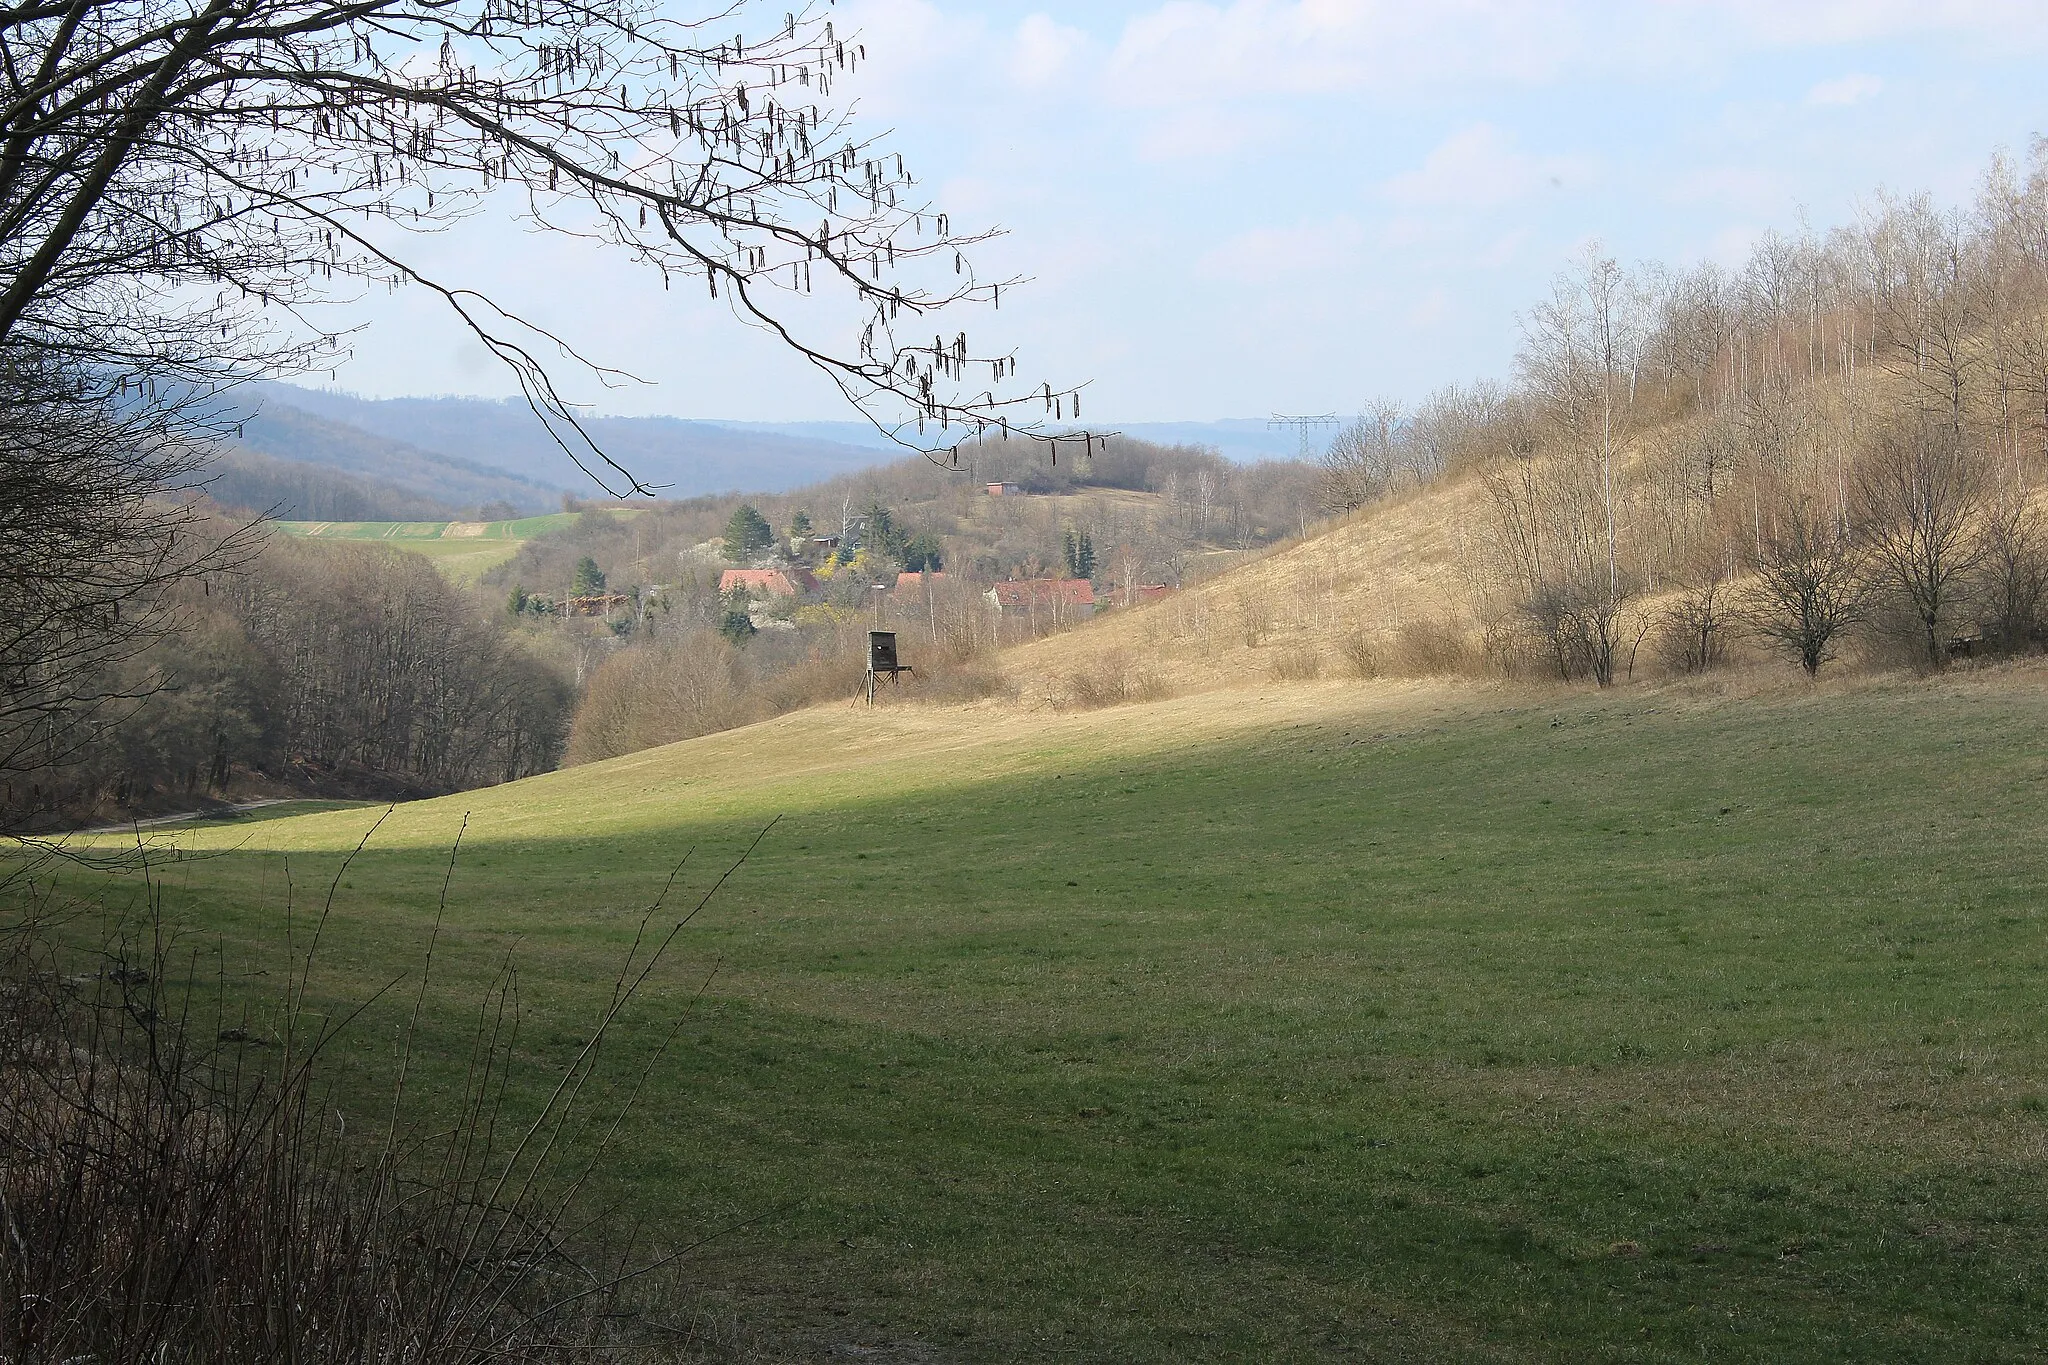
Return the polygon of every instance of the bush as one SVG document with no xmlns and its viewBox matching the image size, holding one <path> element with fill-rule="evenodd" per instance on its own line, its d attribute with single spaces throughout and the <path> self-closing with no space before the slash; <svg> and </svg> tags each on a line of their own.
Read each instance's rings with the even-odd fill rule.
<svg viewBox="0 0 2048 1365">
<path fill-rule="evenodd" d="M 1725 575 L 1709 569 L 1678 591 L 1653 623 L 1653 650 L 1657 659 L 1670 671 L 1688 675 L 1709 672 L 1725 663 L 1736 611 L 1732 585 Z"/>
<path fill-rule="evenodd" d="M 1257 648 L 1272 630 L 1273 618 L 1271 603 L 1263 593 L 1248 589 L 1239 593 L 1235 605 L 1235 622 L 1240 640 L 1248 648 Z"/>
<path fill-rule="evenodd" d="M 609 758 L 735 726 L 770 713 L 753 692 L 754 673 L 738 650 L 716 632 L 699 630 L 681 638 L 621 651 L 593 673 L 571 729 L 565 762 L 572 765 Z"/>
<path fill-rule="evenodd" d="M 1484 673 L 1512 680 L 1554 679 L 1559 675 L 1554 641 L 1541 633 L 1525 614 L 1516 614 L 1490 619 L 1483 625 L 1478 654 L 1478 665 Z"/>
<path fill-rule="evenodd" d="M 1068 673 L 1061 680 L 1064 703 L 1076 709 L 1091 709 L 1156 700 L 1169 695 L 1170 691 L 1163 679 L 1147 666 L 1134 662 L 1120 650 L 1105 654 L 1092 667 Z"/>
<path fill-rule="evenodd" d="M 1392 675 L 1418 677 L 1453 675 L 1475 671 L 1475 653 L 1465 633 L 1454 625 L 1431 617 L 1417 617 L 1406 621 L 1396 630 L 1388 670 Z"/>
<path fill-rule="evenodd" d="M 1277 681 L 1311 681 L 1321 674 L 1323 657 L 1311 642 L 1302 641 L 1291 644 L 1277 652 L 1269 666 L 1271 674 Z"/>
<path fill-rule="evenodd" d="M 1337 642 L 1340 656 L 1353 676 L 1364 680 L 1380 676 L 1381 666 L 1380 650 L 1374 636 L 1361 629 L 1354 629 L 1341 636 Z"/>
<path fill-rule="evenodd" d="M 2026 503 L 2010 499 L 1985 516 L 1981 534 L 1983 552 L 1973 595 L 1979 604 L 1978 617 L 1985 647 L 1999 654 L 2018 654 L 2037 648 L 2044 635 L 2044 608 L 2048 608 L 2048 532 L 2044 532 L 2039 515 Z"/>
</svg>

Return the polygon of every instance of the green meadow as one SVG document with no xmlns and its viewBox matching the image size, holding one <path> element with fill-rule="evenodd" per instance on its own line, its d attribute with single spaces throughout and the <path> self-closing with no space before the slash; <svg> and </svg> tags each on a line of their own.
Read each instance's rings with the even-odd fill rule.
<svg viewBox="0 0 2048 1365">
<path fill-rule="evenodd" d="M 573 526 L 580 513 L 563 512 L 484 523 L 442 522 L 379 522 L 281 521 L 275 524 L 286 535 L 333 540 L 374 540 L 433 560 L 453 581 L 472 583 L 488 570 L 511 559 L 528 540 Z M 617 516 L 637 515 L 639 508 L 606 509 Z"/>
<path fill-rule="evenodd" d="M 405 979 L 352 1027 L 351 1075 L 379 1071 L 423 960 L 452 841 L 467 812 L 429 994 L 424 1101 L 453 1076 L 483 988 L 509 954 L 521 1004 L 517 1105 L 530 1105 L 588 1037 L 646 909 L 687 852 L 655 928 L 686 913 L 765 825 L 780 821 L 691 923 L 607 1043 L 614 1076 L 647 1081 L 590 1198 L 652 1248 L 690 1244 L 675 1309 L 713 1356 L 797 1361 L 871 1352 L 909 1360 L 2038 1360 L 2048 1338 L 2048 702 L 2038 670 L 1826 693 L 1564 692 L 1324 684 L 1232 691 L 1072 716 L 1004 709 L 830 708 L 507 786 L 397 808 L 339 878 L 312 988 L 334 1010 Z M 288 885 L 297 941 L 378 809 L 339 809 L 179 830 L 153 839 L 150 856 L 181 945 L 274 980 L 282 962 Z M 117 923 L 139 912 L 138 875 L 67 869 L 63 888 Z"/>
</svg>

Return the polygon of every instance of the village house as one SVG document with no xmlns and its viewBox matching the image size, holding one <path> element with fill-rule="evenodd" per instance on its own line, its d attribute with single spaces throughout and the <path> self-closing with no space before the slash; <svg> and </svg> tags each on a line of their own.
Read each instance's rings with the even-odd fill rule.
<svg viewBox="0 0 2048 1365">
<path fill-rule="evenodd" d="M 998 613 L 1007 616 L 1048 616 L 1057 620 L 1081 619 L 1094 614 L 1096 600 L 1092 584 L 1087 578 L 1012 580 L 995 584 L 985 595 Z"/>
<path fill-rule="evenodd" d="M 922 572 L 899 571 L 888 595 L 891 605 L 903 609 L 923 609 L 933 591 L 952 581 L 943 571 Z"/>
<path fill-rule="evenodd" d="M 801 596 L 815 593 L 819 589 L 816 580 L 808 570 L 800 567 L 769 569 L 727 569 L 721 575 L 718 592 L 725 594 L 740 591 L 750 596 L 778 597 Z"/>
<path fill-rule="evenodd" d="M 1021 487 L 1018 483 L 1006 481 L 1002 482 L 991 482 L 986 485 L 986 493 L 990 496 L 996 496 L 1017 495 L 1021 493 Z"/>
</svg>

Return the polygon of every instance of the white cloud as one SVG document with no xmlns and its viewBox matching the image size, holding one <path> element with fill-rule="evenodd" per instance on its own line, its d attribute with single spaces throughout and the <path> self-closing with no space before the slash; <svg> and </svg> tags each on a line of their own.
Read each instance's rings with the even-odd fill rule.
<svg viewBox="0 0 2048 1365">
<path fill-rule="evenodd" d="M 1133 103 L 1166 105 L 1254 95 L 1294 95 L 1412 84 L 1438 76 L 1523 79 L 1542 75 L 1565 50 L 1560 25 L 1535 6 L 1501 0 L 1442 0 L 1429 4 L 1366 0 L 1237 0 L 1221 6 L 1196 0 L 1172 0 L 1128 22 L 1109 61 L 1111 89 Z"/>
<path fill-rule="evenodd" d="M 851 96 L 868 116 L 892 119 L 923 115 L 972 86 L 972 74 L 985 68 L 990 58 L 991 36 L 980 18 L 943 12 L 927 0 L 854 0 L 842 8 L 841 27 L 865 48 L 868 56 L 857 72 L 840 78 L 834 97 Z"/>
<path fill-rule="evenodd" d="M 1197 263 L 1197 273 L 1208 278 L 1257 283 L 1264 283 L 1290 276 L 1350 268 L 1359 263 L 1367 237 L 1356 219 L 1340 217 L 1283 227 L 1260 227 L 1238 234 L 1203 255 Z"/>
<path fill-rule="evenodd" d="M 1385 186 L 1385 195 L 1395 203 L 1412 207 L 1491 208 L 1549 188 L 1576 187 L 1592 177 L 1589 164 L 1582 159 L 1562 156 L 1533 156 L 1517 150 L 1511 137 L 1492 125 L 1482 122 L 1457 132 L 1433 149 L 1418 169 L 1393 177 Z"/>
<path fill-rule="evenodd" d="M 1809 106 L 1826 107 L 1851 106 L 1876 96 L 1884 87 L 1882 79 L 1874 75 L 1858 73 L 1815 84 L 1807 93 L 1805 101 Z"/>
<path fill-rule="evenodd" d="M 1027 88 L 1041 88 L 1055 83 L 1069 73 L 1087 47 L 1087 36 L 1081 30 L 1059 24 L 1045 14 L 1033 13 L 1019 24 L 1010 54 L 1010 75 L 1015 84 Z"/>
<path fill-rule="evenodd" d="M 1143 105 L 1344 92 L 1390 94 L 1429 90 L 1462 96 L 1476 83 L 1525 87 L 1550 83 L 1568 75 L 1601 76 L 1635 84 L 1697 74 L 1703 67 L 1754 53 L 1917 38 L 1956 38 L 2005 51 L 2048 49 L 2048 11 L 2036 0 L 1687 0 L 1620 6 L 1536 0 L 1167 0 L 1127 21 L 1109 61 L 1110 88 L 1117 98 Z"/>
</svg>

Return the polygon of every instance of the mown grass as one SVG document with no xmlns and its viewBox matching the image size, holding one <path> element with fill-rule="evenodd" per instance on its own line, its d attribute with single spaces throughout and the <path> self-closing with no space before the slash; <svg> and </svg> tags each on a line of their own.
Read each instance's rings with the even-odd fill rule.
<svg viewBox="0 0 2048 1365">
<path fill-rule="evenodd" d="M 487 523 L 284 521 L 275 523 L 286 535 L 335 540 L 372 540 L 434 560 L 443 573 L 458 583 L 474 583 L 486 571 L 515 557 L 528 540 L 573 526 L 581 513 L 553 513 Z M 606 510 L 617 516 L 636 516 L 643 508 L 624 507 Z"/>
<path fill-rule="evenodd" d="M 459 1003 L 509 949 L 520 965 L 524 1049 L 538 1069 L 566 1061 L 601 1005 L 642 910 L 685 848 L 698 848 L 673 903 L 688 904 L 772 815 L 783 822 L 684 936 L 648 1015 L 613 1044 L 627 1071 L 686 1010 L 597 1193 L 662 1243 L 741 1223 L 694 1258 L 695 1305 L 725 1325 L 711 1337 L 784 1360 L 859 1345 L 934 1359 L 2026 1360 L 2040 1355 L 2048 1277 L 2048 929 L 2040 676 L 1773 698 L 1351 690 L 1333 685 L 1193 698 L 1083 716 L 823 710 L 517 785 L 399 808 L 348 870 L 324 946 L 319 990 L 342 1002 L 419 965 L 449 840 L 471 811 L 436 969 L 452 989 L 430 1023 L 452 1052 L 468 1020 Z M 301 918 L 374 813 L 341 811 L 176 835 L 196 855 L 166 866 L 172 910 L 241 962 L 275 963 L 287 864 Z M 72 890 L 120 904 L 133 882 L 71 872 Z M 388 1043 L 390 1020 L 373 1013 L 358 1030 L 366 1058 Z"/>
</svg>

